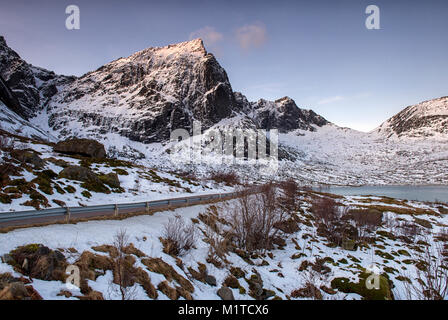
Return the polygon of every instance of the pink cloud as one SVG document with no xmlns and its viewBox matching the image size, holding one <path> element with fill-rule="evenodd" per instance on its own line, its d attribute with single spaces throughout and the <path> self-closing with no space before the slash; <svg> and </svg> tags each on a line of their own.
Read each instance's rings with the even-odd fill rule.
<svg viewBox="0 0 448 320">
<path fill-rule="evenodd" d="M 258 48 L 262 46 L 267 40 L 267 36 L 266 29 L 264 25 L 260 23 L 256 23 L 254 24 L 246 25 L 236 29 L 235 34 L 237 40 L 240 46 L 243 50 L 247 51 L 253 48 Z"/>
</svg>

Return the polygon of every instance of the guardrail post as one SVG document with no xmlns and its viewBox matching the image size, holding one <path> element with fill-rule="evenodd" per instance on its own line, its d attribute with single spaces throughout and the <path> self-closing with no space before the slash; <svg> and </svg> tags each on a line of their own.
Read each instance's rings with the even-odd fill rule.
<svg viewBox="0 0 448 320">
<path fill-rule="evenodd" d="M 146 202 L 145 211 L 147 213 L 149 213 L 150 209 L 149 204 L 149 202 Z"/>
<path fill-rule="evenodd" d="M 68 207 L 66 207 L 66 216 L 67 214 L 66 222 L 69 223 L 71 215 L 70 208 Z"/>
<path fill-rule="evenodd" d="M 118 206 L 119 205 L 115 204 L 114 213 L 115 216 L 118 216 L 119 208 L 118 210 Z"/>
</svg>

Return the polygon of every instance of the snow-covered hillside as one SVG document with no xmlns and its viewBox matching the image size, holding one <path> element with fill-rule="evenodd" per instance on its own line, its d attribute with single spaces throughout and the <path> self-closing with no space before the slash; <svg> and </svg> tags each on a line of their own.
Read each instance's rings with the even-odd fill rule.
<svg viewBox="0 0 448 320">
<path fill-rule="evenodd" d="M 415 105 L 406 108 L 386 121 L 378 128 L 373 131 L 387 138 L 410 138 L 423 139 L 440 140 L 444 141 L 448 140 L 448 97 L 441 97 L 441 98 L 425 101 Z"/>
<path fill-rule="evenodd" d="M 280 133 L 279 158 L 279 170 L 274 178 L 294 177 L 306 184 L 447 184 L 448 151 L 446 145 L 447 136 L 448 98 L 433 99 L 407 108 L 370 133 L 364 133 L 334 125 L 312 111 L 299 108 L 292 99 L 286 97 L 273 101 L 261 100 L 250 103 L 242 93 L 233 91 L 226 73 L 212 54 L 207 52 L 201 40 L 197 39 L 163 47 L 149 48 L 111 62 L 78 78 L 58 76 L 49 71 L 29 65 L 7 46 L 4 38 L 0 38 L 0 74 L 5 80 L 5 91 L 14 93 L 22 107 L 19 111 L 15 106 L 3 105 L 2 126 L 9 132 L 29 137 L 35 137 L 54 142 L 73 136 L 94 139 L 103 143 L 111 156 L 166 170 L 193 171 L 199 175 L 207 175 L 209 171 L 223 169 L 220 161 L 210 161 L 212 156 L 205 157 L 207 161 L 192 164 L 173 160 L 168 143 L 171 131 L 175 129 L 187 129 L 191 134 L 194 120 L 200 121 L 206 137 L 207 130 L 238 129 L 278 129 Z M 233 170 L 249 181 L 268 179 L 251 163 L 241 163 L 237 166 L 227 166 L 224 170 Z M 29 115 L 30 123 L 24 121 Z"/>
<path fill-rule="evenodd" d="M 249 253 L 230 246 L 222 250 L 222 256 L 214 255 L 210 244 L 211 230 L 205 217 L 211 217 L 216 224 L 215 230 L 222 230 L 229 226 L 225 218 L 239 202 L 234 200 L 209 206 L 203 205 L 129 218 L 119 221 L 94 221 L 15 230 L 0 235 L 0 255 L 3 261 L 0 265 L 0 274 L 5 281 L 26 281 L 43 299 L 121 299 L 119 288 L 114 279 L 112 260 L 114 256 L 112 244 L 117 233 L 125 230 L 132 245 L 128 247 L 126 260 L 131 262 L 137 279 L 131 288 L 126 291 L 128 298 L 141 300 L 158 299 L 219 299 L 224 296 L 238 300 L 267 299 L 322 299 L 326 300 L 391 299 L 422 299 L 421 291 L 410 289 L 411 284 L 418 289 L 420 281 L 428 281 L 424 267 L 428 265 L 425 250 L 439 259 L 438 264 L 444 256 L 437 255 L 436 248 L 446 242 L 447 206 L 414 202 L 392 201 L 388 198 L 370 197 L 349 197 L 336 199 L 348 208 L 371 208 L 364 214 L 377 214 L 382 209 L 382 224 L 366 229 L 362 239 L 357 241 L 355 247 L 348 242 L 343 247 L 334 245 L 318 231 L 318 220 L 312 215 L 311 202 L 322 195 L 306 192 L 299 196 L 300 209 L 292 215 L 300 227 L 294 231 L 280 232 L 272 248 L 263 253 Z M 14 249 L 25 250 L 29 254 L 42 251 L 43 260 L 49 249 L 56 251 L 63 268 L 68 264 L 74 264 L 80 267 L 87 282 L 79 288 L 69 287 L 61 280 L 58 273 L 48 275 L 37 274 L 28 281 L 29 271 L 14 262 Z M 179 256 L 167 254 L 163 242 L 164 228 L 178 214 L 187 223 L 192 222 L 197 230 L 195 246 Z M 368 289 L 365 284 L 367 276 L 375 274 L 379 276 L 379 289 Z M 40 251 L 37 243 L 49 248 Z M 415 224 L 415 234 L 407 228 Z M 218 234 L 214 239 L 220 239 Z"/>
</svg>

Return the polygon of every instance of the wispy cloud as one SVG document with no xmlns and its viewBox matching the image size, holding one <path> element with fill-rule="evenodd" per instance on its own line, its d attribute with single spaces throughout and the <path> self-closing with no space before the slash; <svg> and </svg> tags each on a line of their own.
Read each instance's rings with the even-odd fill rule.
<svg viewBox="0 0 448 320">
<path fill-rule="evenodd" d="M 318 105 L 323 105 L 332 103 L 344 100 L 346 98 L 342 96 L 332 96 L 334 97 L 330 97 L 322 99 L 317 102 Z"/>
<path fill-rule="evenodd" d="M 216 46 L 224 37 L 223 34 L 215 30 L 215 28 L 210 26 L 206 26 L 191 33 L 190 34 L 189 39 L 201 38 L 207 46 L 212 47 Z"/>
<path fill-rule="evenodd" d="M 237 40 L 241 48 L 245 51 L 247 51 L 253 48 L 258 48 L 262 46 L 267 40 L 267 35 L 266 28 L 263 24 L 259 23 L 249 24 L 236 29 L 235 34 Z"/>
</svg>

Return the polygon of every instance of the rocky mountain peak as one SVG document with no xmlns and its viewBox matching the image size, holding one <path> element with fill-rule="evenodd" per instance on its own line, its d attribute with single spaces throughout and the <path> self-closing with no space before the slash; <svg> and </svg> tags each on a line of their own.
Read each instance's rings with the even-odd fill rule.
<svg viewBox="0 0 448 320">
<path fill-rule="evenodd" d="M 442 97 L 436 99 L 428 100 L 415 105 L 409 106 L 404 109 L 400 112 L 389 119 L 374 131 L 386 137 L 391 137 L 430 138 L 445 137 L 448 133 L 448 97 Z"/>
<path fill-rule="evenodd" d="M 58 76 L 55 73 L 42 68 L 35 67 L 23 60 L 15 51 L 8 47 L 3 36 L 0 36 L 0 75 L 3 89 L 0 93 L 0 97 L 7 107 L 23 117 L 25 119 L 31 118 L 37 111 L 41 110 L 53 95 L 58 91 L 57 87 L 74 79 L 70 77 Z"/>
</svg>

